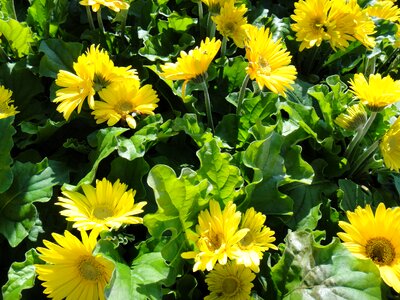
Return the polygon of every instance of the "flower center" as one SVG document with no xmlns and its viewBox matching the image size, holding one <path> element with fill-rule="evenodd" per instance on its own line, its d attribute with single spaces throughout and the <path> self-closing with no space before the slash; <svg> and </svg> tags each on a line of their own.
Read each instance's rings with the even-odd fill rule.
<svg viewBox="0 0 400 300">
<path fill-rule="evenodd" d="M 80 260 L 78 264 L 78 269 L 80 274 L 83 278 L 87 280 L 96 281 L 100 279 L 102 275 L 102 272 L 103 266 L 95 260 L 96 259 L 92 256 L 87 255 L 80 258 Z"/>
<path fill-rule="evenodd" d="M 233 277 L 226 277 L 228 278 L 224 278 L 222 282 L 222 289 L 224 296 L 233 296 L 237 294 L 239 290 L 240 286 L 240 282 L 237 278 Z"/>
<path fill-rule="evenodd" d="M 320 18 L 315 18 L 317 19 L 314 19 L 312 23 L 313 23 L 314 29 L 319 32 L 322 29 L 323 32 L 326 32 L 327 31 L 327 27 L 326 26 L 322 21 Z"/>
<path fill-rule="evenodd" d="M 388 265 L 392 263 L 395 258 L 396 255 L 395 250 L 391 242 L 385 238 L 381 237 L 376 237 L 378 238 L 373 238 L 367 241 L 366 248 L 366 252 L 367 256 L 373 260 L 373 262 L 379 265 Z"/>
<path fill-rule="evenodd" d="M 93 81 L 94 86 L 93 87 L 97 93 L 98 92 L 102 90 L 102 89 L 107 87 L 107 86 L 111 83 L 107 80 L 100 74 L 95 73 Z"/>
<path fill-rule="evenodd" d="M 122 101 L 124 102 L 119 103 L 117 109 L 117 111 L 119 111 L 123 114 L 127 114 L 132 111 L 133 111 L 133 106 L 131 102 L 127 101 Z"/>
<path fill-rule="evenodd" d="M 107 218 L 113 216 L 113 212 L 110 208 L 103 206 L 98 206 L 100 207 L 95 207 L 93 211 L 93 214 L 95 218 L 100 219 L 102 220 Z"/>
<path fill-rule="evenodd" d="M 244 239 L 240 240 L 239 245 L 240 243 L 241 248 L 246 248 L 250 246 L 251 246 L 254 240 L 253 234 L 249 231 L 243 238 Z"/>
<path fill-rule="evenodd" d="M 221 235 L 217 234 L 210 234 L 210 236 L 205 238 L 208 248 L 212 251 L 214 251 L 220 248 L 222 244 L 222 242 Z"/>
<path fill-rule="evenodd" d="M 260 66 L 262 74 L 269 75 L 270 75 L 271 71 L 271 68 L 269 63 L 261 56 L 258 59 L 258 65 Z"/>
</svg>

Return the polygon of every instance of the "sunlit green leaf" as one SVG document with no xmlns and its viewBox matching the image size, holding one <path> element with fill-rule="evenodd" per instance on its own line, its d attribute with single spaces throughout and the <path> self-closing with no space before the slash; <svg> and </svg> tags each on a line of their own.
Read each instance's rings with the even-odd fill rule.
<svg viewBox="0 0 400 300">
<path fill-rule="evenodd" d="M 281 259 L 272 269 L 272 276 L 281 294 L 282 299 L 288 300 L 307 299 L 346 299 L 350 300 L 357 299 L 376 300 L 381 299 L 381 291 L 380 287 L 381 281 L 379 271 L 371 260 L 362 260 L 355 257 L 335 238 L 331 243 L 325 246 L 315 242 L 312 234 L 304 231 L 290 232 L 285 239 L 285 249 Z"/>
<path fill-rule="evenodd" d="M 22 262 L 14 262 L 11 266 L 8 272 L 8 280 L 2 288 L 2 295 L 4 300 L 13 300 L 22 298 L 22 290 L 34 287 L 36 274 L 34 264 L 41 262 L 37 253 L 35 249 L 31 249 L 25 253 L 25 260 Z"/>
<path fill-rule="evenodd" d="M 26 24 L 18 22 L 17 20 L 13 19 L 4 20 L 0 19 L 0 33 L 2 33 L 7 40 L 10 45 L 13 52 L 15 52 L 17 57 L 22 57 L 30 53 L 31 43 L 35 42 L 34 41 L 31 30 Z"/>
</svg>

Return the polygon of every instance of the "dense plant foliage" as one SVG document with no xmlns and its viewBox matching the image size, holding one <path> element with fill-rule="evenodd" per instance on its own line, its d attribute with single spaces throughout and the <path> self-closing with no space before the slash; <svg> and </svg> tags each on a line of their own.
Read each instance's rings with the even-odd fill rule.
<svg viewBox="0 0 400 300">
<path fill-rule="evenodd" d="M 346 0 L 304 1 L 140 0 L 118 1 L 38 0 L 20 1 L 0 0 L 0 208 L 1 282 L 3 299 L 41 299 L 47 296 L 62 298 L 69 294 L 75 299 L 234 299 L 321 299 L 397 299 L 400 291 L 400 207 L 400 124 L 398 120 L 400 93 L 399 55 L 400 9 L 391 1 Z"/>
</svg>

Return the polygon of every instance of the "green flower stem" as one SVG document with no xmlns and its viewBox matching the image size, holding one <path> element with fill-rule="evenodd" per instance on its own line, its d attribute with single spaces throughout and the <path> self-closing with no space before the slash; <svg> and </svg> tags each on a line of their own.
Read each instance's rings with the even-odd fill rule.
<svg viewBox="0 0 400 300">
<path fill-rule="evenodd" d="M 205 101 L 206 111 L 208 123 L 208 127 L 211 128 L 213 133 L 215 132 L 212 118 L 211 105 L 210 98 L 207 85 L 206 79 L 203 79 L 202 83 L 204 92 Z"/>
<path fill-rule="evenodd" d="M 219 81 L 221 81 L 223 77 L 224 66 L 225 64 L 226 52 L 227 38 L 224 36 L 223 36 L 221 48 L 220 64 L 219 75 Z"/>
<path fill-rule="evenodd" d="M 353 167 L 352 165 L 352 170 L 349 175 L 350 177 L 362 170 L 362 168 L 360 169 L 368 159 L 372 153 L 373 154 L 375 152 L 379 145 L 380 140 L 376 140 L 372 145 L 367 148 L 367 150 L 362 153 L 356 161 L 355 162 Z"/>
<path fill-rule="evenodd" d="M 12 18 L 13 17 L 16 21 L 17 20 L 18 22 L 17 17 L 15 6 L 14 0 L 11 0 L 11 6 L 13 14 Z"/>
<path fill-rule="evenodd" d="M 377 56 L 375 56 L 371 58 L 372 59 L 368 58 L 367 54 L 365 54 L 364 59 L 364 71 L 363 73 L 365 77 L 369 77 L 370 74 L 374 74 L 375 73 L 376 57 Z"/>
<path fill-rule="evenodd" d="M 95 27 L 94 22 L 92 17 L 92 13 L 90 7 L 91 6 L 86 6 L 86 11 L 89 24 L 91 30 L 95 30 Z"/>
<path fill-rule="evenodd" d="M 198 0 L 198 11 L 199 19 L 199 23 L 200 25 L 203 19 L 203 10 L 202 1 L 200 0 Z"/>
<path fill-rule="evenodd" d="M 209 11 L 207 19 L 207 33 L 210 39 L 214 38 L 215 37 L 215 33 L 216 27 L 215 29 L 215 24 L 212 20 L 211 18 L 211 14 Z"/>
<path fill-rule="evenodd" d="M 347 148 L 345 154 L 345 155 L 350 161 L 352 158 L 353 152 L 356 146 L 359 142 L 365 135 L 373 122 L 377 114 L 377 112 L 372 112 L 370 116 L 367 121 L 361 129 L 357 131 L 357 133 L 353 138 Z"/>
<path fill-rule="evenodd" d="M 1 44 L 0 45 L 0 57 L 9 62 L 11 62 L 11 59 L 10 58 L 4 50 Z"/>
<path fill-rule="evenodd" d="M 243 81 L 242 85 L 240 89 L 238 98 L 236 114 L 239 116 L 240 116 L 241 112 L 242 104 L 245 93 L 246 88 L 249 80 L 250 79 L 249 74 L 246 74 L 246 76 Z"/>
<path fill-rule="evenodd" d="M 102 19 L 101 10 L 101 6 L 97 12 L 97 19 L 100 30 L 101 30 L 104 34 L 105 30 Z"/>
<path fill-rule="evenodd" d="M 122 18 L 120 30 L 121 30 L 121 37 L 125 36 L 124 35 L 128 13 L 128 9 L 126 10 L 121 10 L 120 13 L 121 14 L 123 18 Z"/>
</svg>

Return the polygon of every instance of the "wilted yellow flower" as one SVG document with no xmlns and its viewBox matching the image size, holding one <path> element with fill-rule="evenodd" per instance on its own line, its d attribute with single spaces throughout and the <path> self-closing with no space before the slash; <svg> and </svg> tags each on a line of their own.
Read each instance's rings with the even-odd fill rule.
<svg viewBox="0 0 400 300">
<path fill-rule="evenodd" d="M 400 17 L 400 11 L 399 7 L 395 5 L 392 1 L 379 1 L 372 4 L 374 5 L 366 7 L 366 11 L 370 17 L 375 17 L 395 22 L 399 21 Z"/>
<path fill-rule="evenodd" d="M 162 71 L 161 76 L 169 80 L 184 80 L 182 87 L 182 94 L 184 98 L 186 84 L 191 80 L 202 79 L 206 73 L 210 64 L 219 50 L 221 45 L 221 41 L 214 38 L 211 40 L 207 37 L 205 41 L 201 41 L 200 47 L 195 47 L 197 48 L 190 50 L 187 54 L 185 51 L 181 51 L 176 63 L 167 63 L 161 66 Z"/>
<path fill-rule="evenodd" d="M 400 208 L 385 208 L 384 204 L 380 202 L 374 215 L 370 206 L 368 205 L 364 208 L 358 206 L 354 212 L 346 212 L 349 222 L 339 221 L 339 226 L 345 231 L 338 234 L 344 245 L 355 256 L 362 259 L 371 259 L 379 269 L 381 277 L 386 284 L 393 288 L 400 293 L 400 239 L 398 239 L 398 233 L 400 230 Z"/>
<path fill-rule="evenodd" d="M 295 5 L 294 14 L 290 17 L 296 22 L 291 25 L 291 27 L 296 33 L 296 40 L 301 42 L 299 51 L 315 46 L 319 47 L 323 40 L 329 40 L 330 38 L 327 32 L 330 25 L 328 14 L 331 8 L 331 1 L 327 0 L 301 0 L 293 4 Z"/>
<path fill-rule="evenodd" d="M 0 119 L 3 119 L 12 116 L 16 115 L 18 112 L 13 104 L 13 100 L 11 100 L 12 92 L 4 87 L 5 86 L 0 85 Z"/>
<path fill-rule="evenodd" d="M 380 144 L 380 148 L 385 164 L 389 169 L 399 172 L 400 166 L 400 116 L 385 134 L 382 139 Z"/>
<path fill-rule="evenodd" d="M 364 108 L 365 107 L 361 104 L 356 104 L 347 108 L 347 110 L 339 115 L 334 121 L 337 125 L 347 130 L 353 131 L 356 130 L 361 127 L 366 123 L 367 119 L 367 113 Z"/>
<path fill-rule="evenodd" d="M 216 29 L 220 32 L 221 35 L 227 38 L 232 38 L 237 47 L 242 48 L 244 47 L 244 41 L 246 37 L 246 33 L 243 25 L 247 24 L 247 18 L 243 16 L 247 11 L 246 5 L 242 4 L 239 8 L 234 6 L 235 0 L 228 0 L 220 10 L 220 14 L 212 17 L 212 19 L 216 25 Z"/>
<path fill-rule="evenodd" d="M 223 211 L 222 211 L 217 201 L 211 200 L 209 204 L 209 210 L 201 211 L 198 217 L 198 225 L 196 225 L 196 233 L 188 233 L 188 238 L 195 243 L 195 251 L 185 252 L 180 255 L 186 259 L 194 259 L 195 263 L 193 267 L 193 272 L 200 270 L 204 271 L 206 269 L 209 271 L 213 269 L 215 264 L 218 262 L 223 265 L 227 263 L 228 259 L 235 258 L 234 252 L 237 250 L 237 244 L 247 233 L 250 229 L 237 229 L 241 219 L 241 213 L 236 211 L 236 205 L 231 202 L 227 203 Z"/>
<path fill-rule="evenodd" d="M 92 113 L 95 117 L 97 124 L 107 122 L 107 126 L 114 126 L 118 121 L 122 120 L 127 123 L 130 128 L 136 128 L 136 122 L 135 117 L 139 115 L 153 115 L 155 109 L 159 100 L 155 91 L 153 90 L 151 85 L 147 85 L 140 87 L 135 81 L 127 80 L 126 81 L 113 84 L 99 92 L 102 101 L 95 101 L 94 109 Z"/>
<path fill-rule="evenodd" d="M 400 80 L 394 80 L 389 76 L 383 77 L 379 74 L 371 74 L 367 82 L 367 80 L 362 73 L 354 74 L 354 78 L 350 82 L 350 88 L 353 93 L 366 107 L 372 111 L 379 111 L 387 106 L 392 104 L 400 100 Z"/>
<path fill-rule="evenodd" d="M 140 81 L 136 74 L 136 70 L 130 68 L 130 66 L 126 67 L 116 67 L 104 50 L 100 50 L 98 46 L 92 45 L 85 54 L 79 56 L 77 61 L 72 65 L 76 74 L 61 69 L 57 75 L 56 84 L 62 88 L 56 91 L 55 103 L 59 103 L 57 111 L 61 112 L 67 121 L 70 117 L 71 113 L 76 109 L 80 112 L 84 101 L 87 99 L 89 107 L 93 109 L 94 105 L 94 98 L 95 94 L 110 85 L 111 83 L 130 79 Z"/>
<path fill-rule="evenodd" d="M 82 242 L 68 231 L 64 231 L 64 236 L 56 233 L 51 234 L 58 244 L 44 240 L 43 242 L 46 248 L 40 247 L 36 249 L 41 253 L 40 259 L 46 262 L 46 264 L 36 264 L 35 269 L 39 279 L 43 281 L 42 285 L 45 287 L 44 293 L 50 297 L 55 299 L 86 300 L 101 300 L 105 299 L 104 292 L 104 288 L 110 280 L 114 267 L 113 263 L 100 255 L 93 255 L 92 253 L 96 245 L 98 233 L 93 232 L 88 236 L 85 231 L 81 232 Z"/>
<path fill-rule="evenodd" d="M 252 80 L 256 80 L 261 89 L 265 86 L 274 93 L 285 95 L 285 89 L 293 89 L 291 85 L 293 84 L 297 73 L 296 68 L 292 65 L 290 65 L 291 59 L 289 52 L 284 49 L 281 40 L 273 41 L 272 36 L 268 28 L 263 27 L 259 28 L 253 25 L 246 25 L 247 38 L 245 43 L 246 55 L 248 62 L 247 73 Z"/>
<path fill-rule="evenodd" d="M 245 237 L 238 242 L 238 248 L 239 248 L 235 254 L 236 258 L 236 262 L 250 268 L 253 272 L 259 272 L 259 265 L 265 251 L 269 249 L 279 249 L 272 243 L 275 241 L 274 232 L 268 227 L 264 225 L 266 218 L 266 216 L 254 210 L 254 208 L 249 208 L 242 217 L 240 228 L 243 229 L 249 229 Z"/>
<path fill-rule="evenodd" d="M 117 229 L 125 224 L 139 224 L 143 223 L 143 219 L 134 215 L 142 213 L 146 202 L 134 203 L 134 197 L 136 192 L 131 189 L 127 190 L 127 185 L 118 180 L 113 184 L 105 179 L 96 181 L 96 187 L 89 185 L 83 183 L 82 187 L 84 194 L 72 191 L 64 191 L 62 192 L 65 197 L 59 197 L 56 204 L 66 208 L 59 213 L 64 216 L 69 221 L 74 222 L 73 227 L 82 230 L 90 230 L 95 229 L 99 231 L 111 229 Z"/>
<path fill-rule="evenodd" d="M 251 272 L 251 270 L 242 265 L 239 265 L 234 262 L 230 262 L 224 265 L 217 264 L 213 270 L 209 273 L 206 276 L 205 282 L 207 283 L 210 294 L 203 299 L 206 300 L 246 300 L 250 299 L 250 293 L 253 286 L 252 281 L 256 278 L 255 274 Z"/>
<path fill-rule="evenodd" d="M 91 6 L 92 10 L 96 12 L 102 7 L 100 6 L 104 6 L 116 12 L 118 12 L 121 10 L 125 10 L 129 9 L 129 4 L 126 2 L 122 0 L 81 0 L 79 3 L 84 6 Z"/>
</svg>

